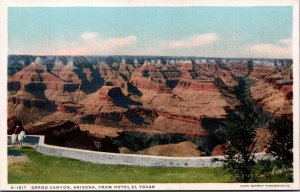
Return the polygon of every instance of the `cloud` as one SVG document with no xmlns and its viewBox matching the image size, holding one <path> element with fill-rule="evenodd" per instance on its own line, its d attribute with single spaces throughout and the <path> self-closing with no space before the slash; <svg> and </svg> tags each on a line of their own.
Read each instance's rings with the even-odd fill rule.
<svg viewBox="0 0 300 192">
<path fill-rule="evenodd" d="M 198 34 L 188 37 L 184 37 L 177 40 L 162 40 L 158 38 L 151 39 L 149 42 L 142 42 L 137 45 L 138 38 L 134 35 L 114 37 L 105 37 L 98 33 L 92 32 L 86 32 L 77 36 L 77 38 L 71 41 L 57 41 L 40 43 L 35 42 L 9 51 L 15 54 L 27 54 L 32 55 L 36 54 L 41 55 L 118 55 L 159 55 L 182 56 L 188 56 L 192 55 L 199 56 L 237 57 L 275 58 L 292 58 L 292 38 L 281 39 L 273 43 L 247 44 L 237 35 L 223 37 L 223 35 L 219 36 L 215 33 Z"/>
<path fill-rule="evenodd" d="M 80 35 L 82 36 L 80 36 L 82 40 L 87 41 L 92 40 L 98 38 L 99 34 L 98 33 L 90 32 L 86 32 L 82 34 Z"/>
<path fill-rule="evenodd" d="M 123 48 L 132 46 L 137 40 L 137 37 L 133 35 L 128 36 L 124 37 L 117 37 L 105 38 L 101 37 L 98 33 L 90 32 L 86 32 L 80 35 L 80 39 L 77 41 L 64 43 L 64 45 L 60 46 L 60 51 L 59 49 L 60 54 L 67 55 L 82 55 L 113 54 L 123 54 L 125 53 Z"/>
<path fill-rule="evenodd" d="M 134 43 L 137 39 L 137 37 L 135 36 L 126 36 L 128 37 L 116 38 L 111 38 L 107 39 L 100 43 L 103 45 L 99 45 L 104 47 L 107 48 L 118 48 L 130 45 Z"/>
<path fill-rule="evenodd" d="M 292 51 L 291 42 L 293 42 L 289 39 L 281 39 L 283 40 L 279 40 L 276 44 L 254 44 L 246 47 L 244 51 L 245 54 L 253 57 L 272 58 L 292 58 Z"/>
<path fill-rule="evenodd" d="M 208 33 L 206 34 L 200 34 L 189 37 L 182 40 L 174 40 L 168 41 L 166 42 L 167 48 L 174 49 L 192 48 L 201 47 L 211 44 L 217 41 L 218 39 L 218 38 L 217 34 L 213 33 Z"/>
<path fill-rule="evenodd" d="M 292 44 L 292 39 L 290 38 L 286 38 L 288 39 L 283 39 L 279 40 L 279 42 L 278 43 L 283 46 L 291 46 Z"/>
</svg>

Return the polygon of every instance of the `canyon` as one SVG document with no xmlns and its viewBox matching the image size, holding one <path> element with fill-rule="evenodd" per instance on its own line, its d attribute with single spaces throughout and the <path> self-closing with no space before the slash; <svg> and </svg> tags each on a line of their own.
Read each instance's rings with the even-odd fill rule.
<svg viewBox="0 0 300 192">
<path fill-rule="evenodd" d="M 286 116 L 291 119 L 293 115 L 293 85 L 292 60 L 242 59 L 223 59 L 179 57 L 113 56 L 106 57 L 88 56 L 28 56 L 10 55 L 8 59 L 8 134 L 12 133 L 16 125 L 22 126 L 28 134 L 39 134 L 46 135 L 46 143 L 56 145 L 100 151 L 141 154 L 175 156 L 196 156 L 221 155 L 226 147 L 223 132 L 224 128 L 222 122 L 228 118 L 228 114 L 242 104 L 234 90 L 238 83 L 237 78 L 246 76 L 254 82 L 250 88 L 250 96 L 263 111 L 274 117 Z M 260 152 L 265 150 L 266 140 L 270 135 L 264 126 L 257 126 L 257 133 L 258 142 L 257 148 Z"/>
</svg>

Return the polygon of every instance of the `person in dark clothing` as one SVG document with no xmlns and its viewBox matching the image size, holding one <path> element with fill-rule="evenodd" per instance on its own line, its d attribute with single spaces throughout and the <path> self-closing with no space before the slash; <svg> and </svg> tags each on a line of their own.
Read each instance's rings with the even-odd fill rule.
<svg viewBox="0 0 300 192">
<path fill-rule="evenodd" d="M 15 134 L 19 134 L 21 131 L 20 127 L 18 126 L 20 125 L 16 125 L 16 127 L 14 131 Z"/>
</svg>

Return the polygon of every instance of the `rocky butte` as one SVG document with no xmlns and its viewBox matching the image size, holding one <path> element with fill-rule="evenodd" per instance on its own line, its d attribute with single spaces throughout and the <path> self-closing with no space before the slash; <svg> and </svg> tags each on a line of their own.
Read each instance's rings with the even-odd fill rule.
<svg viewBox="0 0 300 192">
<path fill-rule="evenodd" d="M 46 142 L 51 144 L 99 151 L 174 156 L 194 156 L 221 155 L 226 147 L 224 139 L 218 135 L 222 129 L 222 121 L 226 120 L 229 110 L 235 110 L 236 106 L 240 104 L 233 90 L 237 83 L 236 77 L 248 75 L 254 82 L 250 89 L 250 97 L 255 100 L 262 109 L 275 117 L 284 115 L 292 117 L 293 93 L 292 60 L 256 59 L 229 59 L 185 57 L 162 57 L 128 56 L 90 57 L 78 56 L 74 57 L 62 56 L 26 56 L 10 55 L 8 66 L 8 133 L 11 133 L 17 124 L 23 126 L 28 134 L 41 134 L 46 135 Z M 258 127 L 257 134 L 258 140 L 257 149 L 263 152 L 269 134 L 264 128 Z"/>
</svg>

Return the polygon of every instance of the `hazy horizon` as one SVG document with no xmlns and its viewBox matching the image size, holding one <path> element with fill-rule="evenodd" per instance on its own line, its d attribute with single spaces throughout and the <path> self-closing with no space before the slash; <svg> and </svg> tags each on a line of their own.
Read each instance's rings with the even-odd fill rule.
<svg viewBox="0 0 300 192">
<path fill-rule="evenodd" d="M 248 59 L 267 60 L 293 60 L 293 58 L 276 58 L 258 57 L 222 57 L 204 56 L 197 56 L 189 55 L 185 56 L 179 55 L 174 56 L 166 55 L 119 55 L 115 54 L 109 55 L 63 55 L 59 54 L 55 55 L 49 55 L 41 54 L 43 55 L 35 54 L 8 54 L 8 56 L 25 56 L 44 57 L 111 57 L 109 56 L 114 57 L 153 57 L 172 58 L 170 57 L 177 58 L 188 58 L 186 59 L 193 58 L 214 59 Z"/>
</svg>

